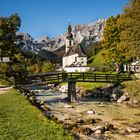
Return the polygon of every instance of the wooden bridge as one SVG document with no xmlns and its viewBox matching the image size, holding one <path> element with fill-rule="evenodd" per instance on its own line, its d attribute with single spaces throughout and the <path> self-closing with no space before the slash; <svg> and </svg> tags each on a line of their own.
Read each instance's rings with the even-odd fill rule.
<svg viewBox="0 0 140 140">
<path fill-rule="evenodd" d="M 72 80 L 76 82 L 98 82 L 115 83 L 119 83 L 124 81 L 131 80 L 131 79 L 130 75 L 126 74 L 108 74 L 92 73 L 87 73 L 89 72 L 83 73 L 84 72 L 80 73 L 78 72 L 76 73 L 53 73 L 37 74 L 38 75 L 32 74 L 27 76 L 29 80 L 33 83 L 37 85 L 42 85 L 58 83 L 68 82 Z"/>
<path fill-rule="evenodd" d="M 130 75 L 126 74 L 108 74 L 92 73 L 86 72 L 82 73 L 76 72 L 78 73 L 74 72 L 76 73 L 49 73 L 41 74 L 33 75 L 35 74 L 29 75 L 27 77 L 28 79 L 32 84 L 37 85 L 43 85 L 59 83 L 68 82 L 68 97 L 69 101 L 73 101 L 76 100 L 76 82 L 96 82 L 113 83 L 120 83 L 124 81 L 131 80 L 131 79 Z"/>
</svg>

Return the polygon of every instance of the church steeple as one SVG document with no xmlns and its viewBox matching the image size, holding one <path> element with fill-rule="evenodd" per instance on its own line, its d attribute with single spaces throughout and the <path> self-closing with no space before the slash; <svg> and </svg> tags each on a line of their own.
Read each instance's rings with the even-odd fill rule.
<svg viewBox="0 0 140 140">
<path fill-rule="evenodd" d="M 73 42 L 72 28 L 70 24 L 69 24 L 66 38 L 66 53 L 68 51 L 71 46 L 72 48 Z"/>
<path fill-rule="evenodd" d="M 72 32 L 72 29 L 70 24 L 69 23 L 68 30 L 67 39 L 72 40 L 73 38 L 73 36 L 71 32 Z"/>
</svg>

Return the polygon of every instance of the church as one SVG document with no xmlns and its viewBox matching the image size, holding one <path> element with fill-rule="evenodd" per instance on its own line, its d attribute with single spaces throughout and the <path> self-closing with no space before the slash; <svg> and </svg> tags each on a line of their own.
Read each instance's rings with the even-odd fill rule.
<svg viewBox="0 0 140 140">
<path fill-rule="evenodd" d="M 70 24 L 68 27 L 67 37 L 66 38 L 65 53 L 63 57 L 62 63 L 62 67 L 64 71 L 69 72 L 84 72 L 89 70 L 91 68 L 87 67 L 87 57 L 83 49 L 79 43 L 74 42 L 73 36 L 72 33 L 72 28 Z"/>
</svg>

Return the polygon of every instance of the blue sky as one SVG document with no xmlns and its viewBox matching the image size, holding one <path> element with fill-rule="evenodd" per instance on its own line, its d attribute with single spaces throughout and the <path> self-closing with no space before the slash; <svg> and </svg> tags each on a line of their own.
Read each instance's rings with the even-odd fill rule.
<svg viewBox="0 0 140 140">
<path fill-rule="evenodd" d="M 54 37 L 65 32 L 67 28 L 68 22 L 70 20 L 72 25 L 79 24 L 84 24 L 95 21 L 99 18 L 107 18 L 111 16 L 111 15 L 115 15 L 123 12 L 123 8 L 128 2 L 128 0 L 1 0 L 0 3 L 0 16 L 8 16 L 12 14 L 13 13 L 18 13 L 21 18 L 22 22 L 20 30 L 22 32 L 27 32 L 33 36 L 34 38 L 38 38 L 42 36 L 48 35 L 50 37 Z"/>
</svg>

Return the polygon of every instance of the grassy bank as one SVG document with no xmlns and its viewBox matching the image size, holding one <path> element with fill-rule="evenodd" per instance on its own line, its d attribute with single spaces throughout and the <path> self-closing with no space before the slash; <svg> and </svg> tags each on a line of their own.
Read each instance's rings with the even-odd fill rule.
<svg viewBox="0 0 140 140">
<path fill-rule="evenodd" d="M 121 83 L 124 85 L 125 89 L 129 94 L 129 96 L 131 99 L 135 99 L 140 102 L 140 80 L 134 80 L 132 81 L 128 81 Z"/>
<path fill-rule="evenodd" d="M 17 140 L 15 139 L 22 140 L 69 140 L 73 139 L 73 138 L 63 127 L 63 126 L 52 121 L 47 119 L 37 108 L 29 104 L 30 103 L 26 100 L 25 100 L 23 96 L 21 96 L 19 92 L 13 89 L 12 89 L 1 95 L 0 96 L 0 140 Z"/>
<path fill-rule="evenodd" d="M 13 83 L 7 80 L 1 79 L 0 80 L 0 86 L 11 86 L 12 84 Z"/>
<path fill-rule="evenodd" d="M 106 83 L 102 83 L 90 82 L 78 82 L 77 81 L 76 86 L 81 87 L 85 90 L 89 90 L 93 89 L 97 87 L 104 87 L 110 84 Z M 66 85 L 69 83 L 61 83 L 61 85 Z"/>
<path fill-rule="evenodd" d="M 94 83 L 90 82 L 77 82 L 76 85 L 80 87 L 82 87 L 86 90 L 90 90 L 95 88 L 98 87 L 104 87 L 108 85 L 108 83 L 96 83 L 92 82 Z"/>
</svg>

